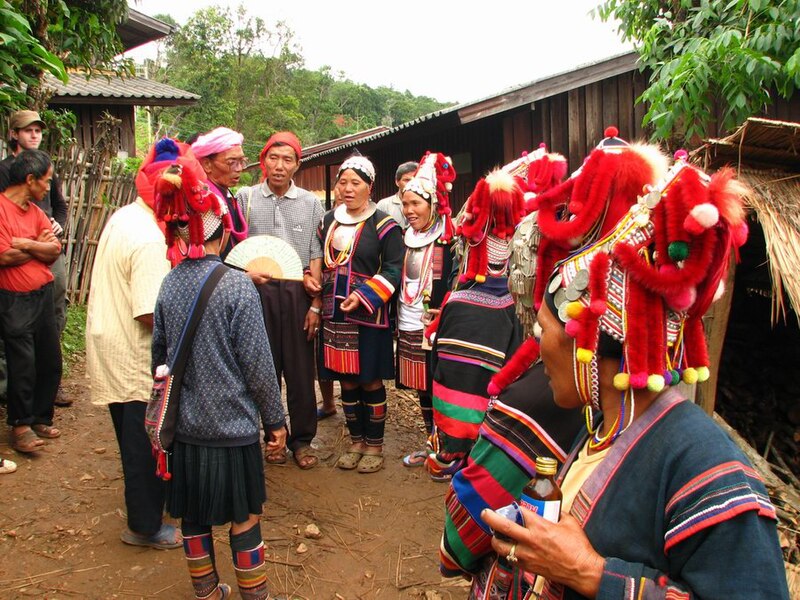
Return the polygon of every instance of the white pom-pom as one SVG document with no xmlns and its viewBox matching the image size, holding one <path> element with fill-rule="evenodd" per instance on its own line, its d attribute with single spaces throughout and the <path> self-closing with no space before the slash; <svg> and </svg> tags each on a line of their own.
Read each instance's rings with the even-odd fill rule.
<svg viewBox="0 0 800 600">
<path fill-rule="evenodd" d="M 690 212 L 691 216 L 695 219 L 700 226 L 706 229 L 713 227 L 719 222 L 719 211 L 713 204 L 707 203 L 701 203 L 692 208 Z"/>
<path fill-rule="evenodd" d="M 446 184 L 445 182 L 445 188 L 448 192 L 451 191 L 452 191 L 452 187 L 453 187 L 451 182 L 447 182 Z"/>
<path fill-rule="evenodd" d="M 537 340 L 541 338 L 542 336 L 542 328 L 538 321 L 533 325 L 533 335 Z"/>
<path fill-rule="evenodd" d="M 528 202 L 532 200 L 536 197 L 536 194 L 530 191 L 524 193 L 524 199 L 527 203 Z"/>
<path fill-rule="evenodd" d="M 724 296 L 726 290 L 725 281 L 720 281 L 718 285 L 713 298 L 713 302 L 716 302 Z"/>
<path fill-rule="evenodd" d="M 636 215 L 634 220 L 637 226 L 644 227 L 648 224 L 649 220 L 649 215 L 646 213 L 640 213 Z"/>
</svg>

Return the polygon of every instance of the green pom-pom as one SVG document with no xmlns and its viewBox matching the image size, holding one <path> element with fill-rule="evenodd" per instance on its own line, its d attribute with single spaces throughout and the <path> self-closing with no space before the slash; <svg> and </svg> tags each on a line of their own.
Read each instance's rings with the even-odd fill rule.
<svg viewBox="0 0 800 600">
<path fill-rule="evenodd" d="M 696 369 L 690 367 L 685 369 L 683 373 L 683 382 L 689 384 L 693 384 L 697 383 L 698 379 L 698 373 Z"/>
<path fill-rule="evenodd" d="M 653 374 L 648 377 L 647 384 L 647 390 L 654 392 L 659 392 L 663 390 L 665 386 L 665 378 L 661 375 Z"/>
<path fill-rule="evenodd" d="M 630 377 L 628 373 L 617 373 L 613 379 L 613 385 L 616 390 L 621 391 L 626 391 L 630 386 Z"/>
<path fill-rule="evenodd" d="M 704 382 L 708 380 L 710 376 L 709 368 L 705 366 L 697 367 L 697 374 L 699 382 Z"/>
<path fill-rule="evenodd" d="M 689 248 L 687 243 L 682 241 L 677 241 L 669 244 L 668 249 L 668 253 L 670 257 L 673 261 L 681 261 L 686 260 L 689 254 Z"/>
<path fill-rule="evenodd" d="M 586 364 L 590 363 L 594 355 L 594 354 L 591 350 L 583 348 L 579 348 L 576 353 L 576 357 L 579 362 Z"/>
</svg>

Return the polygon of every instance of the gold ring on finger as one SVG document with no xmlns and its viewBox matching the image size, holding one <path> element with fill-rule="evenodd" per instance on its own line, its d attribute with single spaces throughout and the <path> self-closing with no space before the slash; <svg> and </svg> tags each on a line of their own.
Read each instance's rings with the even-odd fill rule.
<svg viewBox="0 0 800 600">
<path fill-rule="evenodd" d="M 506 559 L 509 563 L 514 564 L 518 563 L 518 558 L 515 553 L 516 551 L 517 543 L 512 544 L 506 557 Z"/>
</svg>

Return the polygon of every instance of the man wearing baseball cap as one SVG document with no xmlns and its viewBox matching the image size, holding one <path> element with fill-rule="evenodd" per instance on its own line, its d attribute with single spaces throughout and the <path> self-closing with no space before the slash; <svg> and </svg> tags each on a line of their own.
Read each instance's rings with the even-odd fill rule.
<svg viewBox="0 0 800 600">
<path fill-rule="evenodd" d="M 42 140 L 42 135 L 46 125 L 37 111 L 20 110 L 11 114 L 9 121 L 9 134 L 8 145 L 10 153 L 4 160 L 0 161 L 0 193 L 9 186 L 9 168 L 12 160 L 23 150 L 38 150 Z M 50 221 L 54 234 L 61 240 L 67 220 L 67 204 L 63 196 L 61 182 L 54 173 L 49 193 L 40 201 L 33 202 L 43 210 Z M 54 277 L 53 293 L 56 325 L 59 335 L 63 332 L 66 322 L 66 266 L 63 254 L 49 267 Z M 69 406 L 73 401 L 65 397 L 59 389 L 55 402 L 56 406 Z M 0 362 L 4 366 L 0 371 L 5 371 L 4 360 Z"/>
</svg>

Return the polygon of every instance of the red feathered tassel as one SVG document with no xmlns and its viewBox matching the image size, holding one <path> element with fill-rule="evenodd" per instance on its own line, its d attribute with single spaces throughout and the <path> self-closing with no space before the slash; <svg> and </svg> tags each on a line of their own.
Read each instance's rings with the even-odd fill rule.
<svg viewBox="0 0 800 600">
<path fill-rule="evenodd" d="M 702 322 L 702 318 L 700 316 L 687 318 L 684 325 L 684 360 L 686 365 L 693 368 L 704 367 L 708 367 L 710 363 L 708 355 L 705 333 Z"/>
<path fill-rule="evenodd" d="M 716 235 L 714 230 L 707 230 L 702 235 L 692 241 L 690 248 L 689 257 L 683 264 L 683 268 L 670 271 L 659 271 L 641 259 L 639 253 L 640 248 L 624 244 L 617 244 L 613 250 L 614 257 L 632 278 L 648 289 L 663 296 L 672 296 L 683 292 L 687 287 L 695 286 L 706 277 L 713 258 Z"/>
<path fill-rule="evenodd" d="M 628 279 L 626 293 L 625 341 L 626 351 L 626 366 L 630 375 L 630 386 L 635 389 L 642 389 L 647 386 L 648 372 L 648 347 L 650 343 L 649 334 L 648 295 L 646 290 L 635 281 Z"/>
<path fill-rule="evenodd" d="M 684 226 L 684 222 L 692 207 L 705 201 L 707 197 L 707 189 L 702 180 L 699 172 L 690 166 L 681 171 L 678 178 L 668 190 L 661 203 L 665 205 L 669 256 L 675 262 L 686 260 L 689 255 L 691 236 Z"/>
<path fill-rule="evenodd" d="M 193 259 L 202 258 L 205 254 L 205 250 L 203 245 L 204 241 L 203 221 L 201 216 L 197 214 L 193 214 L 189 216 L 188 224 L 189 234 L 189 244 L 188 257 Z"/>
<path fill-rule="evenodd" d="M 594 354 L 597 350 L 599 335 L 599 319 L 605 312 L 607 305 L 607 293 L 608 287 L 607 283 L 610 266 L 610 258 L 606 252 L 598 252 L 593 258 L 589 266 L 589 281 L 590 307 L 581 314 L 582 325 L 576 338 L 578 348 L 589 351 Z"/>
<path fill-rule="evenodd" d="M 539 357 L 539 345 L 535 338 L 531 337 L 523 342 L 502 368 L 502 369 L 493 375 L 487 387 L 488 396 L 497 396 L 509 385 L 518 379 L 522 374 L 528 370 L 531 366 Z"/>
<path fill-rule="evenodd" d="M 538 256 L 536 268 L 536 277 L 533 292 L 533 296 L 534 308 L 538 311 L 541 307 L 545 292 L 556 263 L 567 255 L 566 251 L 556 245 L 549 239 L 542 237 L 539 244 Z"/>
<path fill-rule="evenodd" d="M 666 341 L 665 319 L 666 315 L 660 298 L 651 294 L 651 302 L 656 302 L 659 309 L 650 312 L 647 327 L 650 338 L 647 350 L 648 354 L 648 388 L 652 391 L 660 392 L 666 384 L 665 374 L 666 370 L 666 354 L 667 350 Z"/>
<path fill-rule="evenodd" d="M 651 214 L 651 219 L 654 230 L 654 235 L 655 263 L 658 268 L 667 264 L 673 264 L 669 257 L 668 248 L 669 243 L 667 229 L 667 213 L 665 207 L 665 201 L 660 201 Z"/>
</svg>

